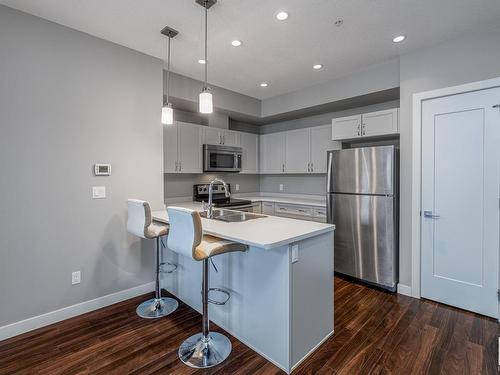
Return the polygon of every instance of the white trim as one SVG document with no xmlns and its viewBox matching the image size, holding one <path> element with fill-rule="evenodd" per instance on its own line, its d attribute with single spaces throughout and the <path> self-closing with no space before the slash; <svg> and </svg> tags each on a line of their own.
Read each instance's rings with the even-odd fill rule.
<svg viewBox="0 0 500 375">
<path fill-rule="evenodd" d="M 314 352 L 328 339 L 334 334 L 334 330 L 333 330 L 326 336 L 315 346 L 307 353 L 306 353 L 304 357 L 298 361 L 295 365 L 293 365 L 290 372 L 292 372 L 305 360 Z"/>
<path fill-rule="evenodd" d="M 114 304 L 149 292 L 154 291 L 154 283 L 152 282 L 104 296 L 56 310 L 20 321 L 16 322 L 0 327 L 0 341 L 27 332 L 58 322 L 70 318 Z"/>
<path fill-rule="evenodd" d="M 404 284 L 398 283 L 397 286 L 397 293 L 407 296 L 413 297 L 412 296 L 412 287 Z"/>
<path fill-rule="evenodd" d="M 421 220 L 420 216 L 421 204 L 421 166 L 422 148 L 421 139 L 422 125 L 421 120 L 422 102 L 426 100 L 447 96 L 500 87 L 500 77 L 491 79 L 423 92 L 413 94 L 413 104 L 412 113 L 413 117 L 412 126 L 412 205 L 411 213 L 412 221 L 411 239 L 412 269 L 412 296 L 416 298 L 421 298 L 420 281 L 421 238 Z"/>
</svg>

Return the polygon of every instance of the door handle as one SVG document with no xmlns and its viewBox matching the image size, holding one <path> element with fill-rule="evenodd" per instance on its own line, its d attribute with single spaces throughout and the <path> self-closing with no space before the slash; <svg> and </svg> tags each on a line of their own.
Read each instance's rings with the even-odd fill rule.
<svg viewBox="0 0 500 375">
<path fill-rule="evenodd" d="M 433 212 L 431 211 L 424 211 L 424 218 L 439 219 L 440 217 L 441 216 L 437 214 L 433 214 Z"/>
</svg>

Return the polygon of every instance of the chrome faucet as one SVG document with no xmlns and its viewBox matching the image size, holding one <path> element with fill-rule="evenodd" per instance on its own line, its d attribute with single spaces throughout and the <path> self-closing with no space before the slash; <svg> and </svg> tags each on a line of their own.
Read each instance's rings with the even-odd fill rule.
<svg viewBox="0 0 500 375">
<path fill-rule="evenodd" d="M 219 178 L 215 178 L 214 180 L 210 182 L 209 189 L 209 195 L 207 213 L 207 218 L 212 218 L 213 214 L 212 191 L 214 182 L 215 183 L 222 183 L 222 184 L 224 188 L 225 196 L 227 197 L 231 196 L 227 185 L 225 181 Z"/>
</svg>

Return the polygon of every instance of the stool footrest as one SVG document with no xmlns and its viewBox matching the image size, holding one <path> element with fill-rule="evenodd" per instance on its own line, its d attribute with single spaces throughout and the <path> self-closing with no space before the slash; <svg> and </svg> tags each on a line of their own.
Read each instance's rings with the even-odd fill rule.
<svg viewBox="0 0 500 375">
<path fill-rule="evenodd" d="M 208 301 L 208 302 L 217 305 L 224 305 L 228 302 L 230 298 L 230 294 L 228 291 L 221 288 L 209 288 L 209 293 L 212 292 L 217 292 L 223 294 L 225 297 L 225 299 L 221 301 L 211 299 L 209 296 Z"/>
<path fill-rule="evenodd" d="M 178 267 L 178 265 L 170 262 L 165 262 L 160 264 L 160 272 L 163 273 L 172 273 L 176 271 Z M 164 267 L 166 266 L 170 267 L 169 269 L 165 269 Z"/>
</svg>

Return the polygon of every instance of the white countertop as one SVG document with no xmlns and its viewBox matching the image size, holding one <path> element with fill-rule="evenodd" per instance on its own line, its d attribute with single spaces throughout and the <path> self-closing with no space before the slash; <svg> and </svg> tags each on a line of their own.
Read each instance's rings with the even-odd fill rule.
<svg viewBox="0 0 500 375">
<path fill-rule="evenodd" d="M 293 219 L 274 216 L 267 216 L 262 218 L 254 219 L 242 222 L 233 222 L 229 223 L 218 220 L 202 218 L 203 233 L 227 239 L 252 246 L 268 249 L 289 244 L 301 240 L 332 231 L 335 229 L 335 225 L 302 220 Z M 190 201 L 169 204 L 172 206 L 178 206 L 201 211 L 201 203 Z M 168 215 L 166 210 L 153 211 L 152 215 L 154 220 L 159 222 L 168 223 Z M 262 200 L 263 196 L 258 199 Z"/>
</svg>

